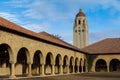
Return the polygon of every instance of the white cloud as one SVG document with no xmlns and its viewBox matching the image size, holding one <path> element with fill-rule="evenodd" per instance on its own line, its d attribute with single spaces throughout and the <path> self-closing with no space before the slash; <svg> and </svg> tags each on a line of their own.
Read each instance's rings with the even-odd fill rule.
<svg viewBox="0 0 120 80">
<path fill-rule="evenodd" d="M 104 39 L 109 38 L 120 38 L 120 31 L 115 29 L 113 30 L 109 30 L 100 32 L 90 33 L 90 44 Z"/>
<path fill-rule="evenodd" d="M 89 11 L 96 13 L 99 8 L 102 9 L 110 9 L 111 13 L 109 14 L 114 14 L 115 12 L 120 11 L 120 5 L 119 7 L 120 1 L 118 0 L 62 0 L 56 1 L 58 0 L 13 0 L 6 3 L 8 4 L 17 7 L 24 7 L 27 9 L 23 10 L 22 11 L 23 15 L 29 17 L 27 18 L 32 18 L 41 20 L 44 23 L 33 23 L 35 22 L 29 23 L 23 22 L 25 27 L 28 29 L 32 30 L 36 32 L 43 31 L 50 31 L 47 29 L 50 29 L 52 25 L 53 26 L 57 26 L 56 23 L 53 24 L 47 21 L 55 20 L 53 21 L 58 21 L 62 23 L 65 19 L 69 20 L 73 20 L 75 16 L 74 14 L 76 14 L 80 7 L 81 8 L 85 9 L 86 12 L 91 12 Z M 109 37 L 119 37 L 119 31 L 110 30 L 112 31 L 107 31 L 94 33 L 90 33 L 90 43 L 95 42 L 102 39 Z M 5 18 L 7 15 L 7 19 L 18 22 L 19 21 L 17 17 L 16 19 L 17 16 L 11 14 L 6 14 L 2 13 L 2 16 L 3 14 Z M 72 36 L 70 35 L 62 35 L 65 40 L 70 42 L 73 40 L 69 41 L 68 39 L 71 39 Z M 112 24 L 118 25 L 120 20 L 119 18 L 116 20 L 110 21 L 111 23 L 109 24 L 114 25 Z M 93 26 L 99 27 L 96 25 L 103 26 L 110 26 L 106 24 L 100 24 L 100 22 L 96 22 L 99 23 Z M 63 25 L 66 26 L 68 25 Z M 88 24 L 90 24 L 89 22 Z"/>
<path fill-rule="evenodd" d="M 10 21 L 22 26 L 26 28 L 27 29 L 31 30 L 32 31 L 38 32 L 43 31 L 47 31 L 47 30 L 50 26 L 50 24 L 46 23 L 38 24 L 33 22 L 29 22 L 20 20 L 18 16 L 15 14 L 13 14 L 5 12 L 0 12 L 0 16 L 8 20 L 10 20 Z"/>
<path fill-rule="evenodd" d="M 48 28 L 49 30 L 50 25 L 47 23 L 40 24 L 30 23 L 26 23 L 22 26 L 25 27 L 25 28 L 30 30 L 36 32 L 46 31 L 46 33 Z"/>
<path fill-rule="evenodd" d="M 13 22 L 17 23 L 21 23 L 22 22 L 18 19 L 17 15 L 9 13 L 4 12 L 0 12 L 0 16 Z"/>
<path fill-rule="evenodd" d="M 8 4 L 14 7 L 27 7 L 25 5 L 29 3 L 31 1 L 29 0 L 9 0 L 11 1 L 3 2 L 8 5 Z"/>
</svg>

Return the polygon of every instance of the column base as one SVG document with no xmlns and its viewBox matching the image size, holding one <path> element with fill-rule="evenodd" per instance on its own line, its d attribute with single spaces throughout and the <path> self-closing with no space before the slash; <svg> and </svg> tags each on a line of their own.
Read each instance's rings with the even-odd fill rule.
<svg viewBox="0 0 120 80">
<path fill-rule="evenodd" d="M 79 73 L 81 72 L 76 72 Z"/>
<path fill-rule="evenodd" d="M 45 74 L 40 74 L 40 76 L 45 76 Z"/>
<path fill-rule="evenodd" d="M 32 77 L 32 74 L 28 74 L 27 77 Z"/>
<path fill-rule="evenodd" d="M 8 77 L 14 79 L 17 77 L 15 75 L 11 75 L 11 76 Z"/>
<path fill-rule="evenodd" d="M 52 74 L 50 75 L 54 75 L 56 74 Z"/>
</svg>

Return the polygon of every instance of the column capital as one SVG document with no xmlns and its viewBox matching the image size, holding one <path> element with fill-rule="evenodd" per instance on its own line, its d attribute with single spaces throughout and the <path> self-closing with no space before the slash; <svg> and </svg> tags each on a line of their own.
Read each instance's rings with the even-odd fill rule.
<svg viewBox="0 0 120 80">
<path fill-rule="evenodd" d="M 33 64 L 30 62 L 26 63 L 29 64 Z"/>
<path fill-rule="evenodd" d="M 15 64 L 15 62 L 14 61 L 10 61 L 11 64 Z"/>
</svg>

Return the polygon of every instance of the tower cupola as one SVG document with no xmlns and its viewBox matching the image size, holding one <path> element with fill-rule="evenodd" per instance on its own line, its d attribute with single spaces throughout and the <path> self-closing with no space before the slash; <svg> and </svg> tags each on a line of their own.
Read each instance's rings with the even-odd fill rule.
<svg viewBox="0 0 120 80">
<path fill-rule="evenodd" d="M 82 10 L 81 8 L 79 12 L 76 16 L 76 17 L 80 17 L 81 16 L 85 17 L 85 15 L 82 11 Z"/>
</svg>

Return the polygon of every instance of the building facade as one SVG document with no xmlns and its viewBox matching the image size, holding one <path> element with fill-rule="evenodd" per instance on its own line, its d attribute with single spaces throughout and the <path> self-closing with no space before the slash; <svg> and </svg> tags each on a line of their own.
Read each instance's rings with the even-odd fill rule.
<svg viewBox="0 0 120 80">
<path fill-rule="evenodd" d="M 82 73 L 85 72 L 107 72 L 120 71 L 120 40 L 119 38 L 111 39 L 107 39 L 88 46 L 87 46 L 88 42 L 88 31 L 87 22 L 85 16 L 81 10 L 80 11 L 77 15 L 75 20 L 74 31 L 74 36 L 77 41 L 77 37 L 76 35 L 79 35 L 79 29 L 80 30 L 81 34 L 84 38 L 82 47 L 86 46 L 88 47 L 86 47 L 82 49 L 76 45 L 74 46 L 63 41 L 45 32 L 36 33 L 29 30 L 23 28 L 1 17 L 0 18 L 0 76 L 6 76 L 11 78 L 15 78 L 18 76 L 24 76 L 28 77 L 53 75 L 62 74 Z M 82 27 L 81 29 L 81 25 L 85 25 Z M 80 36 L 78 36 L 78 38 L 82 39 L 80 37 Z M 76 41 L 75 44 L 77 44 Z"/>
<path fill-rule="evenodd" d="M 75 73 L 82 72 L 86 72 L 87 70 L 87 60 L 85 56 L 85 53 L 76 47 L 65 42 L 45 32 L 37 33 L 35 33 L 26 29 L 23 28 L 5 19 L 0 17 L 0 76 L 8 76 L 12 78 L 14 78 L 18 76 L 33 76 L 38 75 L 42 76 L 46 75 L 65 74 Z"/>
</svg>

